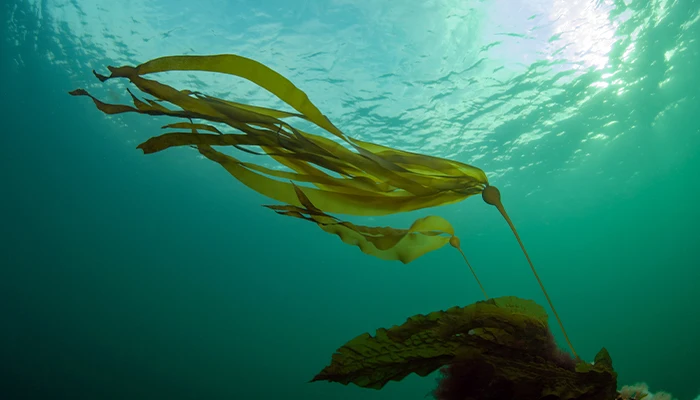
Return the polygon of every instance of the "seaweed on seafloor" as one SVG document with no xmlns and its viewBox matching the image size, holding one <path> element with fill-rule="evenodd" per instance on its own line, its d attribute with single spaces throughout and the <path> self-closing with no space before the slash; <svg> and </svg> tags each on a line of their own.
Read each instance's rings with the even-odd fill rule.
<svg viewBox="0 0 700 400">
<path fill-rule="evenodd" d="M 649 392 L 649 388 L 647 384 L 643 382 L 639 382 L 632 385 L 623 385 L 617 395 L 616 400 L 675 400 L 671 394 L 663 391 L 659 391 L 654 393 Z"/>
<path fill-rule="evenodd" d="M 462 400 L 469 399 L 492 400 L 614 400 L 616 393 L 617 375 L 613 369 L 611 358 L 604 348 L 596 356 L 594 365 L 575 361 L 571 356 L 563 355 L 554 342 L 547 323 L 547 315 L 543 308 L 532 301 L 509 296 L 480 301 L 465 307 L 453 307 L 448 310 L 410 317 L 404 324 L 387 329 L 379 328 L 373 336 L 365 333 L 349 341 L 338 349 L 332 357 L 331 363 L 312 379 L 348 384 L 352 383 L 365 388 L 380 389 L 390 381 L 400 381 L 412 373 L 425 377 L 440 368 L 442 376 L 433 394 L 438 400 Z"/>
</svg>

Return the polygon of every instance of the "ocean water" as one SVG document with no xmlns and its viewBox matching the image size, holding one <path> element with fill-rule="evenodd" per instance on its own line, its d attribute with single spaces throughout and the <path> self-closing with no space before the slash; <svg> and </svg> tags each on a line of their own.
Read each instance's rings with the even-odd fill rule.
<svg viewBox="0 0 700 400">
<path fill-rule="evenodd" d="M 137 64 L 164 55 L 236 53 L 260 61 L 289 78 L 343 131 L 353 137 L 403 149 L 462 161 L 482 168 L 497 187 L 580 356 L 589 361 L 604 346 L 611 354 L 620 386 L 646 381 L 651 392 L 665 391 L 682 400 L 700 396 L 700 185 L 700 1 L 648 0 L 354 1 L 350 0 L 222 1 L 5 0 L 0 8 L 3 144 L 0 160 L 2 216 L 0 250 L 0 399 L 422 399 L 436 387 L 437 373 L 423 379 L 413 374 L 378 391 L 309 380 L 329 363 L 334 350 L 357 335 L 404 322 L 410 316 L 480 301 L 481 293 L 458 253 L 447 246 L 407 264 L 376 259 L 305 222 L 280 216 L 260 205 L 275 203 L 243 186 L 217 165 L 184 148 L 146 156 L 135 147 L 174 120 L 136 115 L 104 116 L 88 99 L 68 96 L 70 90 L 83 87 L 108 102 L 129 102 L 125 82 L 99 83 L 90 71 L 107 72 L 107 65 Z M 450 220 L 490 296 L 512 295 L 547 304 L 513 236 L 498 212 L 475 196 L 457 204 L 391 216 L 352 219 L 358 223 L 407 227 L 415 218 L 434 213 Z M 267 93 L 225 76 L 175 72 L 162 77 L 166 83 L 250 104 L 276 107 L 282 104 Z M 553 334 L 563 349 L 563 338 L 552 320 Z"/>
</svg>

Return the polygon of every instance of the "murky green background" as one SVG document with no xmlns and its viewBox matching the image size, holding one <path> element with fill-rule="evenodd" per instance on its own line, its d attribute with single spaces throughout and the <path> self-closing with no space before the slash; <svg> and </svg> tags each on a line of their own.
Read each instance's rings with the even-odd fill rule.
<svg viewBox="0 0 700 400">
<path fill-rule="evenodd" d="M 272 203 L 234 181 L 222 168 L 183 148 L 145 157 L 135 146 L 158 132 L 165 120 L 131 115 L 104 117 L 87 99 L 70 97 L 66 92 L 82 86 L 108 101 L 127 101 L 123 83 L 98 84 L 90 69 L 105 73 L 107 65 L 136 64 L 161 55 L 235 53 L 261 61 L 288 77 L 350 136 L 400 148 L 455 159 L 479 166 L 502 191 L 504 201 L 580 354 L 590 360 L 602 346 L 610 351 L 621 385 L 645 381 L 653 392 L 665 389 L 679 399 L 692 399 L 700 393 L 700 291 L 700 238 L 699 233 L 700 109 L 699 1 L 365 1 L 155 1 L 12 0 L 2 4 L 2 122 L 0 257 L 0 398 L 138 399 L 420 399 L 434 388 L 437 375 L 422 379 L 414 375 L 377 391 L 307 381 L 329 363 L 332 351 L 356 335 L 403 322 L 409 316 L 478 301 L 481 294 L 458 253 L 447 247 L 406 265 L 373 259 L 310 224 L 278 216 L 259 205 Z M 420 215 L 437 214 L 450 219 L 490 296 L 513 295 L 545 301 L 510 231 L 497 212 L 475 197 L 458 204 L 404 215 L 354 221 L 367 224 L 405 226 Z M 260 105 L 279 105 L 266 94 L 221 76 L 177 74 L 164 78 L 171 84 Z"/>
</svg>

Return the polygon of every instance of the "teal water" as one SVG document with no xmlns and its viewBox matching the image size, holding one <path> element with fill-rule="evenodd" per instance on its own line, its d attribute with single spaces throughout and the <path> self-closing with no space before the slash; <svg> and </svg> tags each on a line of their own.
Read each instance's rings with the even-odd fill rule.
<svg viewBox="0 0 700 400">
<path fill-rule="evenodd" d="M 700 234 L 698 173 L 700 169 L 700 1 L 372 1 L 200 1 L 10 0 L 2 5 L 1 75 L 4 136 L 0 165 L 3 211 L 0 280 L 0 399 L 421 399 L 436 386 L 437 373 L 424 379 L 413 375 L 377 391 L 321 382 L 308 383 L 344 342 L 360 334 L 403 322 L 407 317 L 481 300 L 481 293 L 458 254 L 447 246 L 406 265 L 375 259 L 304 222 L 278 216 L 259 205 L 274 203 L 236 182 L 221 167 L 185 149 L 144 156 L 135 145 L 156 134 L 165 120 L 136 115 L 105 117 L 87 99 L 71 97 L 66 92 L 82 86 L 109 102 L 127 102 L 124 83 L 99 84 L 90 71 L 106 72 L 106 65 L 137 64 L 162 55 L 234 53 L 256 59 L 290 78 L 342 130 L 355 138 L 470 163 L 485 170 L 502 197 L 580 355 L 589 361 L 602 346 L 610 351 L 620 386 L 645 381 L 652 392 L 665 390 L 681 400 L 700 395 Z M 546 303 L 516 242 L 498 213 L 475 197 L 453 205 L 389 217 L 354 219 L 360 223 L 404 227 L 420 215 L 437 214 L 451 221 L 490 296 L 513 295 Z M 236 100 L 258 105 L 279 106 L 269 95 L 219 75 L 171 74 L 165 82 L 219 96 L 243 92 Z M 563 347 L 563 337 L 552 321 L 555 336 Z"/>
</svg>

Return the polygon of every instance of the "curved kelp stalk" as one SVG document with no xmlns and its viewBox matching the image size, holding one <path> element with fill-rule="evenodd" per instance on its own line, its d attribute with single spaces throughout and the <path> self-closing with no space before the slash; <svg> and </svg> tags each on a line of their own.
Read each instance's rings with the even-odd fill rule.
<svg viewBox="0 0 700 400">
<path fill-rule="evenodd" d="M 316 213 L 335 213 L 359 216 L 381 216 L 456 203 L 480 192 L 488 203 L 496 206 L 507 221 L 521 246 L 574 355 L 578 357 L 513 225 L 503 208 L 496 187 L 490 186 L 485 173 L 477 167 L 451 160 L 399 150 L 355 139 L 348 136 L 330 122 L 309 99 L 307 95 L 286 78 L 259 62 L 235 54 L 202 56 L 172 56 L 157 58 L 136 66 L 108 67 L 111 73 L 108 77 L 92 71 L 101 82 L 116 78 L 126 78 L 142 91 L 153 96 L 154 100 L 140 100 L 130 92 L 134 106 L 103 103 L 83 89 L 72 90 L 71 95 L 89 96 L 100 110 L 108 115 L 132 112 L 155 116 L 170 116 L 190 120 L 163 126 L 180 130 L 153 137 L 138 146 L 146 154 L 156 153 L 172 147 L 189 146 L 196 148 L 204 157 L 219 164 L 244 185 L 265 196 L 288 205 L 289 209 L 274 209 L 283 215 L 310 218 L 325 230 L 337 235 L 346 242 L 358 245 L 363 252 L 383 258 L 408 262 L 447 243 L 458 249 L 468 263 L 458 240 L 451 230 L 443 236 L 427 234 L 414 228 L 428 226 L 427 231 L 434 231 L 435 216 L 428 218 L 402 233 L 393 233 L 377 238 L 371 228 L 355 229 L 345 222 L 328 223 L 330 216 Z M 143 76 L 167 71 L 198 71 L 222 73 L 246 79 L 269 91 L 297 112 L 288 112 L 238 103 L 187 90 L 179 90 Z M 272 169 L 243 161 L 215 150 L 213 146 L 231 146 L 246 153 L 266 155 L 291 171 Z M 330 134 L 336 140 L 300 130 L 285 121 L 293 117 L 307 120 Z M 423 247 L 414 251 L 390 249 L 387 244 L 408 243 L 418 237 Z M 224 133 L 211 123 L 226 125 L 242 133 Z M 309 202 L 305 205 L 294 182 L 309 184 L 303 188 L 303 196 Z M 172 109 L 163 106 L 164 101 L 180 108 Z M 485 290 L 477 278 L 479 285 L 486 296 Z M 448 221 L 440 219 L 438 226 Z"/>
</svg>

